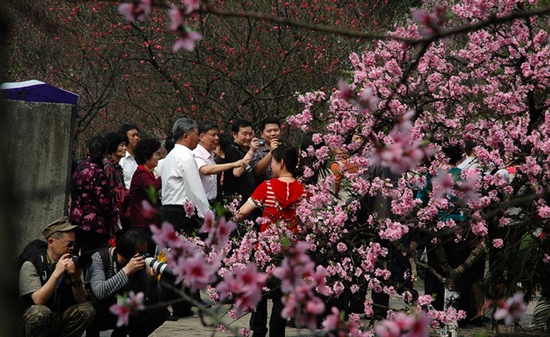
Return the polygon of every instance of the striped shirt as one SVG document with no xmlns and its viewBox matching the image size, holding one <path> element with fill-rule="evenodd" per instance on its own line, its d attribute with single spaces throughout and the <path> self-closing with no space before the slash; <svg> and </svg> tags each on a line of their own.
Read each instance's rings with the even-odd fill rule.
<svg viewBox="0 0 550 337">
<path fill-rule="evenodd" d="M 145 268 L 128 276 L 117 264 L 114 260 L 112 249 L 114 248 L 109 248 L 109 254 L 110 258 L 109 265 L 109 269 L 105 273 L 104 266 L 100 252 L 96 252 L 92 257 L 93 260 L 90 272 L 91 276 L 91 288 L 93 293 L 99 301 L 103 301 L 116 294 L 123 294 L 130 291 L 135 291 L 133 293 L 144 292 L 146 298 L 152 302 L 158 302 L 160 298 L 160 285 L 152 286 L 147 276 Z"/>
<path fill-rule="evenodd" d="M 265 181 L 261 183 L 248 200 L 256 207 L 263 207 L 263 212 L 262 216 L 269 218 L 273 222 L 280 220 L 287 222 L 289 229 L 296 231 L 296 208 L 302 199 L 307 195 L 301 183 L 297 180 L 290 182 L 285 182 L 277 178 Z M 260 232 L 267 229 L 268 224 L 261 224 Z"/>
</svg>

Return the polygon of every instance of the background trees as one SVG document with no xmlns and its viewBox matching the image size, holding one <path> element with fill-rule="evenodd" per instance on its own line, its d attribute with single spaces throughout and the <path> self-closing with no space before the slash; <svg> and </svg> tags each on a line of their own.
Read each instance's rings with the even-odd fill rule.
<svg viewBox="0 0 550 337">
<path fill-rule="evenodd" d="M 345 69 L 349 69 L 348 54 L 366 43 L 359 40 L 251 19 L 222 17 L 204 11 L 187 18 L 186 23 L 197 28 L 204 38 L 193 53 L 172 53 L 171 48 L 176 38 L 167 31 L 166 9 L 156 7 L 144 22 L 128 23 L 116 12 L 116 3 L 97 1 L 74 2 L 55 0 L 41 1 L 8 1 L 9 9 L 16 23 L 12 31 L 12 48 L 8 55 L 8 80 L 15 81 L 35 78 L 80 94 L 77 133 L 78 139 L 117 128 L 119 124 L 132 120 L 153 136 L 163 137 L 177 117 L 214 118 L 224 129 L 236 116 L 248 118 L 255 122 L 268 115 L 285 117 L 300 110 L 295 94 L 335 83 Z M 284 1 L 218 1 L 209 5 L 224 11 L 250 11 L 308 22 L 358 30 L 376 30 L 388 26 L 393 18 L 417 1 L 384 2 Z"/>
</svg>

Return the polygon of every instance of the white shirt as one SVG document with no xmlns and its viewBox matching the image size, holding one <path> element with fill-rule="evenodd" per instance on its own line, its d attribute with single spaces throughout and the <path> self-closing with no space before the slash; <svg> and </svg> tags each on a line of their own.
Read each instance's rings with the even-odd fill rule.
<svg viewBox="0 0 550 337">
<path fill-rule="evenodd" d="M 134 156 L 132 155 L 127 151 L 125 157 L 121 158 L 119 162 L 119 164 L 122 168 L 123 170 L 124 182 L 127 189 L 129 190 L 134 172 L 135 172 L 138 166 L 137 162 L 135 160 Z"/>
<path fill-rule="evenodd" d="M 193 153 L 189 148 L 180 144 L 176 144 L 174 148 L 165 158 L 161 173 L 162 181 L 162 205 L 183 205 L 186 201 L 191 201 L 194 205 L 198 215 L 202 217 L 202 212 L 209 210 L 209 204 L 201 182 L 197 164 L 194 158 Z"/>
<path fill-rule="evenodd" d="M 208 200 L 216 199 L 217 193 L 217 174 L 205 175 L 200 172 L 200 167 L 207 165 L 215 165 L 214 157 L 214 153 L 206 150 L 202 145 L 198 144 L 196 148 L 193 151 L 194 156 L 198 167 L 201 180 L 204 190 Z"/>
<path fill-rule="evenodd" d="M 464 161 L 456 166 L 462 170 L 469 169 L 475 169 L 480 168 L 479 162 L 478 162 L 477 158 L 472 156 L 468 156 Z"/>
<path fill-rule="evenodd" d="M 158 162 L 157 166 L 154 168 L 153 172 L 156 178 L 160 177 L 161 175 L 162 169 L 164 162 L 164 157 L 163 159 L 159 159 Z"/>
</svg>

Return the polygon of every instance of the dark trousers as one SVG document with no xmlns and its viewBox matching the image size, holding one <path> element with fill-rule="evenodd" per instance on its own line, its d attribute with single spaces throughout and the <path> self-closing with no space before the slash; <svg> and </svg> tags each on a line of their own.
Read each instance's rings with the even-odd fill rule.
<svg viewBox="0 0 550 337">
<path fill-rule="evenodd" d="M 474 265 L 472 269 L 459 276 L 457 282 L 459 297 L 457 305 L 457 309 L 466 311 L 467 317 L 462 322 L 458 322 L 463 324 L 477 315 L 476 301 L 474 291 L 475 284 L 483 279 L 485 264 L 485 259 L 481 257 Z M 456 268 L 462 264 L 469 256 L 471 252 L 470 244 L 466 241 L 456 243 L 449 240 L 449 242 L 442 243 L 444 250 L 451 268 Z M 436 298 L 432 304 L 436 310 L 444 310 L 444 297 L 445 287 L 427 270 L 425 278 L 425 294 L 436 294 Z M 428 264 L 439 273 L 443 273 L 441 266 L 433 245 L 427 245 L 428 259 Z"/>
<path fill-rule="evenodd" d="M 202 225 L 202 221 L 199 217 L 195 215 L 189 218 L 186 214 L 183 205 L 163 205 L 162 212 L 162 219 L 161 223 L 166 222 L 172 224 L 175 230 L 179 233 L 183 233 L 189 236 L 194 236 L 198 235 L 198 231 Z"/>
<path fill-rule="evenodd" d="M 418 295 L 417 291 L 413 289 L 413 284 L 410 278 L 405 278 L 405 273 L 412 274 L 412 268 L 408 255 L 404 256 L 400 250 L 390 244 L 388 247 L 391 260 L 388 261 L 388 268 L 391 272 L 391 280 L 397 284 L 396 289 L 399 294 L 401 294 L 405 291 L 411 292 L 413 297 L 413 301 L 417 299 Z M 387 316 L 387 308 L 389 305 L 390 296 L 382 292 L 376 292 L 372 291 L 372 300 L 375 305 L 373 309 L 375 316 L 380 316 L 384 318 Z M 406 247 L 408 247 L 410 243 L 408 235 L 404 235 L 400 240 L 401 244 Z"/>
<path fill-rule="evenodd" d="M 196 215 L 190 218 L 186 214 L 183 205 L 164 205 L 162 211 L 162 222 L 167 222 L 173 225 L 175 230 L 179 233 L 183 233 L 188 236 L 194 236 L 198 235 L 198 231 L 202 225 L 202 221 Z M 187 301 L 172 304 L 172 307 L 174 316 L 182 317 L 189 316 L 192 307 L 191 303 Z M 162 287 L 163 295 L 163 300 L 168 301 L 181 298 L 179 294 L 166 287 Z M 182 289 L 187 294 L 191 294 L 190 289 L 182 288 L 182 284 L 174 284 L 172 281 L 171 285 Z"/>
<path fill-rule="evenodd" d="M 250 327 L 253 333 L 252 337 L 263 337 L 267 336 L 268 329 L 267 328 L 267 302 L 268 298 L 272 298 L 273 306 L 269 326 L 269 337 L 284 337 L 286 328 L 286 319 L 282 318 L 281 315 L 284 306 L 281 300 L 282 298 L 282 293 L 279 287 L 277 287 L 268 294 L 264 294 L 261 300 L 256 307 L 256 311 L 252 313 L 250 321 Z"/>
<path fill-rule="evenodd" d="M 98 313 L 93 324 L 87 331 L 86 336 L 99 336 L 99 331 L 102 331 L 114 329 L 110 336 L 112 337 L 127 336 L 128 335 L 132 337 L 146 337 L 153 333 L 154 331 L 164 323 L 169 313 L 166 307 L 162 307 L 153 309 L 147 309 L 141 312 L 136 316 L 130 315 L 129 323 L 128 326 L 117 327 L 116 325 L 118 317 L 112 314 L 107 306 L 98 307 Z"/>
</svg>

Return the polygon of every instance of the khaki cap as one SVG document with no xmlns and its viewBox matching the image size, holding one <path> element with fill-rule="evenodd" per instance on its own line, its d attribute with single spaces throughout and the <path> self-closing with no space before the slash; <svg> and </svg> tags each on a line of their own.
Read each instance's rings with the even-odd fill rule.
<svg viewBox="0 0 550 337">
<path fill-rule="evenodd" d="M 58 232 L 65 232 L 73 230 L 79 226 L 77 226 L 73 225 L 68 222 L 68 218 L 67 216 L 63 216 L 47 225 L 42 232 L 42 233 L 47 240 L 53 233 Z"/>
</svg>

